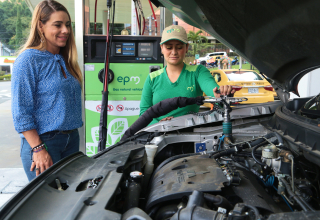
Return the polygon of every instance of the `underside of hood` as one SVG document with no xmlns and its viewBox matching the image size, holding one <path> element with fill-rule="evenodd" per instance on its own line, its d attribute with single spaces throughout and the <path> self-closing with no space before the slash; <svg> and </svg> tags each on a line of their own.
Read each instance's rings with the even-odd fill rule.
<svg viewBox="0 0 320 220">
<path fill-rule="evenodd" d="M 271 0 L 265 1 L 253 0 L 159 0 L 160 3 L 171 11 L 177 16 L 189 24 L 204 30 L 229 47 L 260 70 L 263 74 L 272 79 L 272 84 L 276 87 L 280 88 L 283 92 L 293 92 L 298 94 L 297 85 L 302 76 L 308 72 L 320 66 L 320 1 L 316 0 Z"/>
</svg>

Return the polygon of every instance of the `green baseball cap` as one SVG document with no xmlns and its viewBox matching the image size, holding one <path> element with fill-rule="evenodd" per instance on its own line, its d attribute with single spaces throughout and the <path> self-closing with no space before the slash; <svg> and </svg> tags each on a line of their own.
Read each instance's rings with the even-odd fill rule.
<svg viewBox="0 0 320 220">
<path fill-rule="evenodd" d="M 188 43 L 187 34 L 185 30 L 182 26 L 176 25 L 172 25 L 167 27 L 166 27 L 163 31 L 161 40 L 160 45 L 170 40 L 178 40 L 186 44 Z"/>
</svg>

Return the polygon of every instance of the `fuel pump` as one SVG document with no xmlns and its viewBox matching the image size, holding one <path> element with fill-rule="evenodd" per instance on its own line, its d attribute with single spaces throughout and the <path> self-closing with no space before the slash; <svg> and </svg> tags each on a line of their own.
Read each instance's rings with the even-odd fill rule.
<svg viewBox="0 0 320 220">
<path fill-rule="evenodd" d="M 139 108 L 142 91 L 144 83 L 149 73 L 158 69 L 163 68 L 163 57 L 160 50 L 160 37 L 150 36 L 126 36 L 113 36 L 112 42 L 110 46 L 110 58 L 108 80 L 109 80 L 108 89 L 108 103 L 107 108 L 108 114 L 107 135 L 106 148 L 112 145 L 120 140 L 126 130 L 138 119 L 140 110 Z M 89 157 L 98 152 L 99 130 L 99 124 L 101 109 L 102 92 L 104 76 L 104 63 L 106 43 L 106 36 L 100 35 L 85 35 L 84 40 L 85 82 L 85 98 L 86 138 L 86 152 Z"/>
</svg>

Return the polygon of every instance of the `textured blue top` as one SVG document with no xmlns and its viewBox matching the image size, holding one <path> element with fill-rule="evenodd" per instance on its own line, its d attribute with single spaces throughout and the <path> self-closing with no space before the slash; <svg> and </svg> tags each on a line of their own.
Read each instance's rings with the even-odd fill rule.
<svg viewBox="0 0 320 220">
<path fill-rule="evenodd" d="M 36 129 L 39 135 L 49 131 L 60 130 L 70 130 L 78 128 L 82 126 L 81 99 L 81 87 L 79 81 L 72 76 L 67 69 L 64 60 L 62 56 L 58 54 L 55 55 L 47 51 L 42 51 L 34 49 L 27 49 L 21 53 L 15 61 L 13 67 L 12 82 L 11 86 L 12 92 L 12 112 L 15 129 L 19 133 L 33 129 Z M 67 78 L 64 78 L 61 66 L 66 74 Z"/>
</svg>

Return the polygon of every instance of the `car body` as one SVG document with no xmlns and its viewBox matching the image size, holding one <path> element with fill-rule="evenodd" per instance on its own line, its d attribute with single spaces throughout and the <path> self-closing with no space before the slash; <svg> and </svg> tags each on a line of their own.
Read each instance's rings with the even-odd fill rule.
<svg viewBox="0 0 320 220">
<path fill-rule="evenodd" d="M 226 52 L 214 52 L 210 53 L 207 53 L 206 56 L 198 58 L 196 61 L 196 64 L 199 65 L 201 65 L 199 64 L 203 61 L 207 62 L 207 60 L 208 60 L 213 56 L 228 56 Z"/>
<path fill-rule="evenodd" d="M 248 100 L 240 104 L 249 104 L 270 102 L 274 101 L 273 88 L 269 82 L 256 72 L 254 70 L 236 69 L 221 69 L 219 70 L 212 70 L 211 73 L 215 79 L 219 86 L 224 85 L 232 85 L 236 91 L 234 97 L 246 97 Z"/>
<path fill-rule="evenodd" d="M 298 94 L 298 82 L 304 75 L 320 66 L 320 45 L 317 28 L 320 24 L 320 2 L 316 0 L 303 1 L 293 0 L 286 2 L 275 0 L 264 1 L 248 0 L 215 1 L 177 0 L 153 0 L 154 4 L 164 6 L 188 23 L 207 31 L 258 68 L 268 79 L 282 101 L 238 106 L 230 108 L 229 104 L 246 99 L 225 97 L 201 101 L 213 103 L 217 108 L 204 113 L 194 113 L 153 124 L 144 128 L 137 126 L 130 136 L 90 158 L 80 152 L 63 159 L 51 167 L 31 182 L 2 207 L 0 213 L 0 219 L 147 219 L 195 219 L 210 220 L 256 219 L 277 220 L 319 219 L 320 212 L 319 199 L 320 155 L 319 96 L 289 100 L 289 91 Z"/>
<path fill-rule="evenodd" d="M 229 56 L 220 55 L 216 55 L 214 56 L 210 56 L 210 58 L 205 62 L 210 65 L 211 64 L 215 64 L 217 67 L 218 62 L 225 59 L 229 62 L 229 59 L 232 64 L 233 59 L 228 57 Z"/>
</svg>

